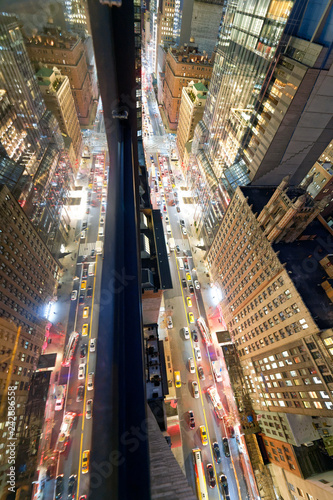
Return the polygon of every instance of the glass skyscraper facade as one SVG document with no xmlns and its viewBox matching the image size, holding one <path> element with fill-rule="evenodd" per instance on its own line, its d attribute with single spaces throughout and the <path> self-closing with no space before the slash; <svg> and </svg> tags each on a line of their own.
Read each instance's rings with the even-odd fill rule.
<svg viewBox="0 0 333 500">
<path fill-rule="evenodd" d="M 192 164 L 189 170 L 196 170 L 205 182 L 210 195 L 201 207 L 202 217 L 213 232 L 218 226 L 212 205 L 216 193 L 215 207 L 219 200 L 225 210 L 236 186 L 248 184 L 254 178 L 259 168 L 269 177 L 270 172 L 279 165 L 291 139 L 292 131 L 288 137 L 276 135 L 293 99 L 309 68 L 329 69 L 329 37 L 332 14 L 324 1 L 317 3 L 296 1 L 240 0 L 228 2 L 217 46 L 217 52 L 204 115 L 195 132 L 192 150 Z M 279 142 L 275 141 L 276 152 L 266 159 L 267 164 L 263 167 L 261 163 L 272 142 L 277 138 Z M 287 54 L 299 63 L 302 56 L 303 68 L 293 66 L 283 57 Z M 315 80 L 307 82 L 307 100 L 314 87 Z M 297 40 L 305 38 L 307 46 L 299 46 Z M 315 161 L 321 153 L 317 151 L 312 155 Z M 294 147 L 300 151 L 306 146 L 300 144 Z M 298 167 L 287 164 L 289 169 L 296 171 Z M 289 81 L 288 74 L 293 72 L 293 81 Z M 328 128 L 329 116 L 322 129 Z"/>
</svg>

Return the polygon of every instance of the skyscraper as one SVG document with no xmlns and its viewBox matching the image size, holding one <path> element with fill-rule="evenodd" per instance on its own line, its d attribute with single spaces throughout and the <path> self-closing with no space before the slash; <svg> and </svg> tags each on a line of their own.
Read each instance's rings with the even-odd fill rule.
<svg viewBox="0 0 333 500">
<path fill-rule="evenodd" d="M 324 1 L 318 3 L 297 1 L 279 2 L 261 2 L 253 0 L 249 2 L 237 1 L 228 3 L 218 42 L 213 73 L 203 120 L 197 128 L 193 144 L 193 151 L 202 176 L 207 178 L 210 192 L 215 193 L 218 189 L 220 199 L 229 198 L 235 186 L 249 183 L 252 178 L 257 184 L 279 182 L 287 172 L 294 174 L 295 183 L 301 180 L 328 144 L 331 137 L 331 106 L 329 78 L 331 36 L 329 10 L 329 4 Z M 209 202 L 204 211 L 206 217 L 214 217 Z M 321 118 L 313 107 L 323 111 Z M 307 128 L 310 123 L 315 132 Z"/>
<path fill-rule="evenodd" d="M 57 67 L 63 76 L 68 76 L 70 82 L 77 113 L 81 125 L 88 125 L 93 109 L 93 95 L 91 79 L 88 67 L 84 45 L 78 35 L 73 35 L 62 31 L 51 25 L 45 28 L 43 33 L 37 35 L 26 40 L 26 46 L 28 54 L 37 71 L 40 63 L 50 68 Z"/>
<path fill-rule="evenodd" d="M 21 158 L 28 170 L 29 175 L 34 175 L 38 166 L 38 162 L 43 154 L 45 150 L 46 143 L 40 130 L 39 123 L 46 108 L 32 67 L 25 47 L 24 42 L 16 17 L 11 15 L 0 14 L 0 31 L 2 39 L 2 48 L 0 58 L 1 69 L 0 76 L 0 87 L 6 91 L 8 98 L 16 113 L 16 123 L 20 130 L 24 130 L 27 135 L 29 152 L 27 152 L 27 157 Z"/>
<path fill-rule="evenodd" d="M 77 34 L 83 38 L 88 34 L 92 33 L 91 32 L 89 13 L 87 2 L 86 0 L 64 0 L 65 14 L 65 19 L 67 26 L 68 30 L 72 32 Z"/>
<path fill-rule="evenodd" d="M 0 244 L 1 277 L 0 310 L 0 335 L 2 346 L 0 385 L 1 408 L 0 419 L 0 463 L 6 466 L 0 470 L 0 492 L 2 493 L 7 485 L 7 477 L 4 473 L 8 466 L 8 452 L 7 439 L 10 437 L 6 426 L 8 405 L 7 392 L 8 386 L 15 386 L 16 407 L 16 436 L 18 440 L 21 436 L 23 431 L 23 419 L 32 373 L 36 368 L 38 359 L 45 337 L 45 329 L 47 322 L 44 318 L 45 309 L 49 301 L 53 298 L 59 267 L 44 243 L 8 188 L 0 180 L 0 215 L 1 221 Z"/>
<path fill-rule="evenodd" d="M 60 71 L 55 67 L 52 69 L 45 67 L 39 70 L 36 75 L 46 106 L 54 115 L 57 119 L 62 133 L 67 135 L 71 139 L 77 160 L 80 158 L 82 143 L 82 137 L 79 123 L 68 77 L 61 75 Z"/>
</svg>

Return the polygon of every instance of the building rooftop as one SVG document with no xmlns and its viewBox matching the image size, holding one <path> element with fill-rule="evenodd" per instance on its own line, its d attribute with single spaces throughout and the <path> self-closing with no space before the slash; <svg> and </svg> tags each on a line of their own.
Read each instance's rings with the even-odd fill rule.
<svg viewBox="0 0 333 500">
<path fill-rule="evenodd" d="M 208 90 L 206 86 L 201 82 L 198 82 L 194 84 L 195 89 L 199 92 L 207 92 Z"/>
<path fill-rule="evenodd" d="M 36 74 L 37 78 L 39 76 L 45 78 L 49 78 L 53 73 L 53 69 L 45 67 L 42 67 Z"/>
<path fill-rule="evenodd" d="M 316 323 L 320 329 L 332 328 L 333 322 L 333 304 L 321 286 L 324 281 L 327 281 L 328 277 L 319 262 L 324 257 L 333 251 L 333 231 L 328 228 L 318 217 L 309 224 L 298 239 L 290 244 L 283 241 L 277 243 L 273 243 L 272 248 L 277 252 L 279 252 L 278 257 L 281 263 L 286 264 L 286 269 L 289 275 Z M 247 186 L 241 188 L 242 192 L 248 199 L 248 204 L 253 206 L 252 210 L 259 215 L 260 212 L 269 200 L 275 190 L 275 187 L 253 187 Z M 304 190 L 297 188 L 289 188 L 286 192 L 291 199 L 304 193 Z M 309 198 L 309 205 L 314 203 Z"/>
</svg>

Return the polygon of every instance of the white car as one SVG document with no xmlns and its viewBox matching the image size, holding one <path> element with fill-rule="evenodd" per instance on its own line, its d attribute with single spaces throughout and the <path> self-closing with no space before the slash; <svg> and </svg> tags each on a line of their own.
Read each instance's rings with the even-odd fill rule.
<svg viewBox="0 0 333 500">
<path fill-rule="evenodd" d="M 167 327 L 168 329 L 172 329 L 173 328 L 173 324 L 171 316 L 167 316 Z"/>
<path fill-rule="evenodd" d="M 185 339 L 187 340 L 190 339 L 190 335 L 188 327 L 185 327 L 181 330 L 183 330 L 184 338 Z"/>
<path fill-rule="evenodd" d="M 88 383 L 87 390 L 93 390 L 94 386 L 94 374 L 93 372 L 89 372 L 88 375 Z"/>
<path fill-rule="evenodd" d="M 95 352 L 96 348 L 96 339 L 94 338 L 93 337 L 90 341 L 90 352 Z"/>
<path fill-rule="evenodd" d="M 93 401 L 94 400 L 90 399 L 88 401 L 87 399 L 86 408 L 86 419 L 91 419 L 92 415 L 92 411 Z"/>
<path fill-rule="evenodd" d="M 84 379 L 85 375 L 85 364 L 80 364 L 78 368 L 78 379 L 80 380 Z"/>
<path fill-rule="evenodd" d="M 192 382 L 193 397 L 197 399 L 198 397 L 199 399 L 199 390 L 198 383 L 195 381 Z"/>
<path fill-rule="evenodd" d="M 200 284 L 198 280 L 194 280 L 194 285 L 196 289 L 200 289 Z"/>
<path fill-rule="evenodd" d="M 183 235 L 187 235 L 187 231 L 185 227 L 182 227 L 182 229 Z"/>
<path fill-rule="evenodd" d="M 201 352 L 199 347 L 194 347 L 195 354 L 197 361 L 201 361 L 202 359 Z"/>
<path fill-rule="evenodd" d="M 73 301 L 77 299 L 77 290 L 73 290 L 71 294 L 71 300 L 73 300 Z"/>
<path fill-rule="evenodd" d="M 195 366 L 193 357 L 189 357 L 188 360 L 189 365 L 189 369 L 190 373 L 195 373 Z"/>
</svg>

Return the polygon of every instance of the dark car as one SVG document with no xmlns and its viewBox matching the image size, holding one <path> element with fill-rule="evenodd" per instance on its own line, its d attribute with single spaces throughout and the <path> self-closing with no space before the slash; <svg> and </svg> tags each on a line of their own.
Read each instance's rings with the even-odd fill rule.
<svg viewBox="0 0 333 500">
<path fill-rule="evenodd" d="M 185 220 L 184 219 L 180 219 L 180 226 L 186 227 L 185 226 Z"/>
<path fill-rule="evenodd" d="M 213 447 L 213 451 L 216 462 L 219 463 L 221 462 L 221 455 L 219 446 L 217 442 L 214 442 L 212 446 Z"/>
<path fill-rule="evenodd" d="M 87 349 L 87 344 L 82 344 L 80 351 L 80 358 L 84 358 L 86 357 Z"/>
<path fill-rule="evenodd" d="M 201 380 L 205 380 L 204 370 L 203 369 L 201 366 L 198 366 L 198 371 L 199 377 Z"/>
<path fill-rule="evenodd" d="M 176 206 L 176 209 L 179 214 L 180 212 L 180 207 L 178 206 Z"/>
<path fill-rule="evenodd" d="M 91 208 L 87 207 L 86 212 L 86 214 L 89 214 L 90 213 L 90 209 Z"/>
<path fill-rule="evenodd" d="M 194 429 L 195 427 L 195 423 L 194 414 L 192 410 L 190 410 L 188 411 L 189 425 L 190 429 Z"/>
<path fill-rule="evenodd" d="M 224 492 L 226 500 L 229 500 L 229 494 L 227 478 L 226 478 L 225 474 L 221 474 L 219 477 L 219 482 L 221 486 L 222 492 Z"/>
<path fill-rule="evenodd" d="M 189 290 L 191 295 L 195 294 L 194 293 L 194 289 L 193 285 L 189 285 Z"/>
<path fill-rule="evenodd" d="M 82 224 L 82 230 L 87 228 L 87 221 L 83 221 Z"/>
<path fill-rule="evenodd" d="M 194 342 L 198 342 L 198 337 L 197 333 L 195 329 L 193 329 L 192 332 L 192 337 Z"/>
<path fill-rule="evenodd" d="M 88 267 L 86 266 L 83 267 L 82 278 L 84 279 L 88 277 Z"/>
<path fill-rule="evenodd" d="M 91 254 L 90 253 L 91 257 L 95 257 L 96 255 L 95 249 L 92 249 Z"/>
<path fill-rule="evenodd" d="M 182 284 L 183 288 L 186 288 L 187 286 L 186 279 L 182 279 Z"/>
<path fill-rule="evenodd" d="M 85 298 L 84 294 L 80 294 L 79 299 L 79 304 L 82 305 L 84 304 Z"/>
<path fill-rule="evenodd" d="M 62 474 L 60 475 L 58 475 L 56 479 L 56 485 L 55 498 L 56 500 L 60 500 L 62 497 L 64 489 L 64 475 Z"/>
<path fill-rule="evenodd" d="M 210 488 L 214 488 L 216 486 L 216 482 L 214 472 L 213 465 L 211 464 L 207 464 L 207 469 L 208 481 Z"/>
<path fill-rule="evenodd" d="M 69 477 L 68 487 L 67 500 L 73 500 L 76 496 L 76 492 L 77 476 L 73 474 Z"/>
<path fill-rule="evenodd" d="M 92 286 L 88 286 L 87 291 L 87 297 L 90 298 L 92 297 Z"/>
<path fill-rule="evenodd" d="M 78 387 L 77 392 L 76 402 L 81 402 L 83 400 L 84 392 L 84 386 L 82 385 Z"/>
<path fill-rule="evenodd" d="M 224 453 L 226 457 L 230 457 L 230 451 L 229 447 L 228 440 L 225 436 L 225 438 L 223 438 L 222 443 L 223 441 L 223 445 Z"/>
<path fill-rule="evenodd" d="M 179 245 L 176 245 L 176 253 L 180 253 L 180 249 Z"/>
</svg>

